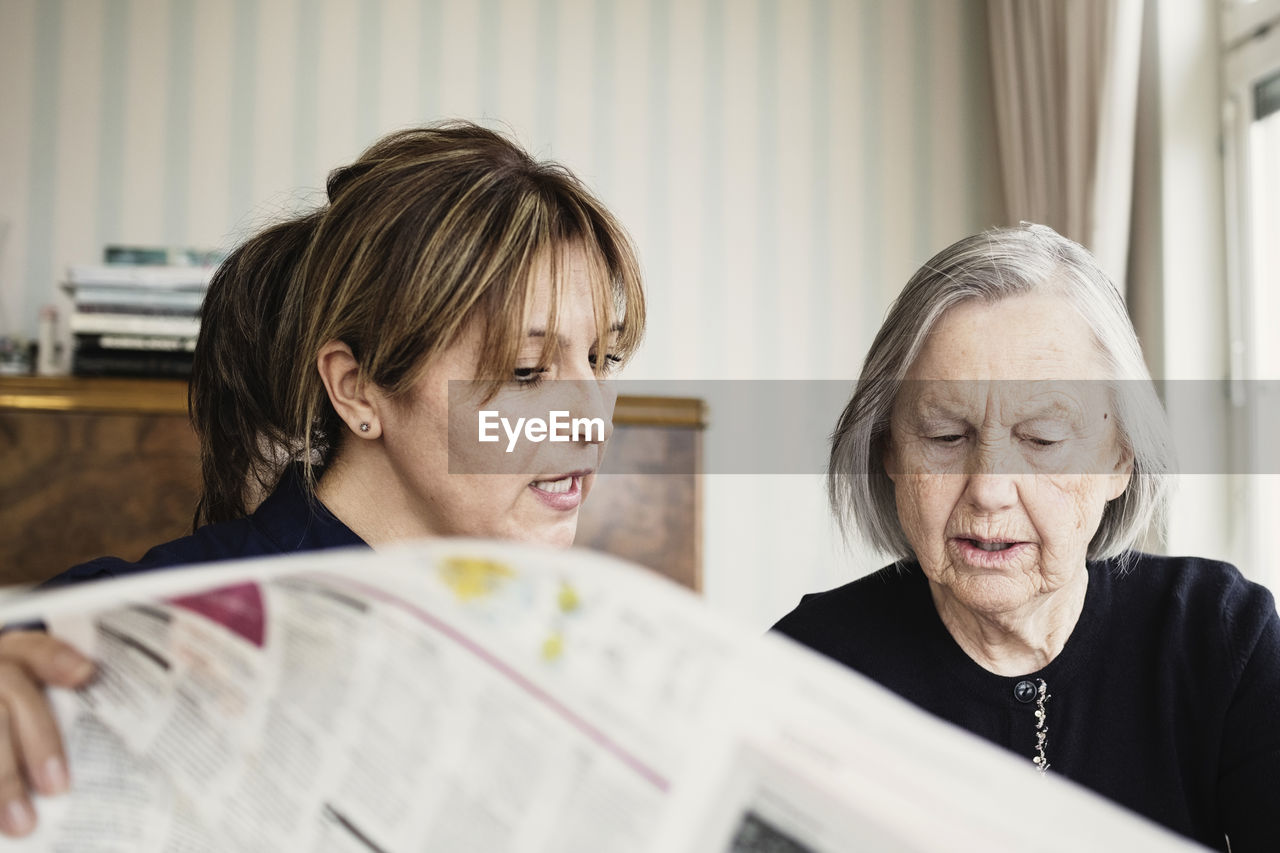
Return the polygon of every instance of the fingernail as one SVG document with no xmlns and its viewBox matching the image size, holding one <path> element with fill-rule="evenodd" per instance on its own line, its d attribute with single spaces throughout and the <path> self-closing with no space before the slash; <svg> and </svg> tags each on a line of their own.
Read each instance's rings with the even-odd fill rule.
<svg viewBox="0 0 1280 853">
<path fill-rule="evenodd" d="M 52 755 L 44 763 L 40 772 L 40 786 L 41 792 L 48 795 L 61 794 L 69 789 L 69 778 L 64 760 Z"/>
<path fill-rule="evenodd" d="M 55 666 L 69 678 L 78 681 L 86 678 L 94 671 L 92 662 L 78 653 L 70 650 L 63 650 L 55 657 Z"/>
<path fill-rule="evenodd" d="M 35 823 L 35 817 L 30 805 L 23 799 L 16 799 L 9 802 L 5 807 L 3 815 L 5 827 L 10 835 L 25 835 L 31 831 Z"/>
</svg>

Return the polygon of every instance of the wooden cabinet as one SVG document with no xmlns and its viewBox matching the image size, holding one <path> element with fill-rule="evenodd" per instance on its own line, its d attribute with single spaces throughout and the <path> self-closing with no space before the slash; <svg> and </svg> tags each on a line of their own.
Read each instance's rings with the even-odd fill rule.
<svg viewBox="0 0 1280 853">
<path fill-rule="evenodd" d="M 199 482 L 198 446 L 187 420 L 185 382 L 164 380 L 0 377 L 0 584 L 34 583 L 86 559 L 109 554 L 133 560 L 148 548 L 190 532 Z M 603 470 L 580 518 L 578 544 L 610 552 L 650 567 L 695 590 L 700 587 L 700 493 L 702 402 L 688 398 L 619 397 L 614 429 Z"/>
</svg>

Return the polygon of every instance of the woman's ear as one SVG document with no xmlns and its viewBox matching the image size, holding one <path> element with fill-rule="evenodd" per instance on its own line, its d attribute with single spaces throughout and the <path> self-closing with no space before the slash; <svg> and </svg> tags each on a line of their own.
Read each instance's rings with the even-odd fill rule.
<svg viewBox="0 0 1280 853">
<path fill-rule="evenodd" d="M 891 436 L 886 436 L 882 441 L 881 461 L 884 471 L 891 481 L 896 483 L 897 463 L 896 455 L 894 445 Z"/>
<path fill-rule="evenodd" d="M 323 344 L 317 357 L 317 368 L 333 408 L 356 436 L 369 439 L 378 438 L 381 430 L 376 397 L 369 393 L 369 389 L 360 377 L 358 362 L 347 344 L 336 340 Z"/>
<path fill-rule="evenodd" d="M 1118 458 L 1113 471 L 1109 476 L 1110 481 L 1107 500 L 1111 501 L 1121 496 L 1126 490 L 1131 480 L 1134 468 L 1134 453 L 1126 446 L 1122 445 L 1119 450 Z"/>
</svg>

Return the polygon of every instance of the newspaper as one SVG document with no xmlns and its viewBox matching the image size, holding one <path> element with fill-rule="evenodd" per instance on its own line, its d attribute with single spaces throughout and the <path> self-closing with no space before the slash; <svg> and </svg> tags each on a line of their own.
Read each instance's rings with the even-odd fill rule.
<svg viewBox="0 0 1280 853">
<path fill-rule="evenodd" d="M 927 715 L 868 681 L 778 636 L 759 636 L 721 618 L 685 590 L 644 569 L 592 552 L 453 540 L 372 551 L 328 551 L 155 573 L 13 600 L 0 607 L 2 622 L 38 618 L 99 663 L 95 681 L 79 691 L 51 690 L 74 780 L 69 795 L 37 799 L 39 829 L 11 849 L 34 851 L 395 851 L 609 853 L 831 853 L 847 851 L 1191 849 L 1191 844 L 1085 791 Z"/>
</svg>

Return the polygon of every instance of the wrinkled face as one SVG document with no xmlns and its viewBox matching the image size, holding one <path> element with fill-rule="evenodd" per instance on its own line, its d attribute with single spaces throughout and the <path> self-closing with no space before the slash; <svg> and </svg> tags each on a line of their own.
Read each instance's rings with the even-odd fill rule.
<svg viewBox="0 0 1280 853">
<path fill-rule="evenodd" d="M 1107 502 L 1125 491 L 1131 466 L 1119 440 L 1106 371 L 1087 324 L 1063 298 L 1049 295 L 1024 295 L 989 305 L 974 302 L 954 307 L 941 318 L 912 367 L 893 407 L 886 469 L 894 483 L 899 520 L 934 590 L 979 614 L 1011 613 L 1057 590 L 1085 572 L 1085 556 Z"/>
<path fill-rule="evenodd" d="M 616 391 L 592 370 L 598 358 L 609 361 L 611 340 L 598 341 L 591 279 L 583 249 L 566 251 L 559 288 L 555 347 L 547 360 L 543 358 L 551 296 L 550 271 L 544 273 L 532 292 L 515 373 L 494 398 L 484 402 L 480 393 L 483 383 L 452 382 L 490 378 L 478 362 L 484 329 L 476 323 L 430 365 L 406 399 L 399 401 L 383 419 L 383 439 L 394 479 L 395 504 L 412 521 L 398 525 L 403 534 L 496 538 L 569 546 L 575 537 L 579 508 L 590 491 L 611 433 Z M 555 433 L 570 436 L 568 441 L 534 440 L 539 431 L 520 428 L 514 441 L 508 431 L 522 418 L 550 421 L 552 412 L 566 412 L 564 418 L 598 422 L 574 432 L 566 426 Z M 495 441 L 480 441 L 481 412 L 496 412 L 483 419 Z"/>
</svg>

